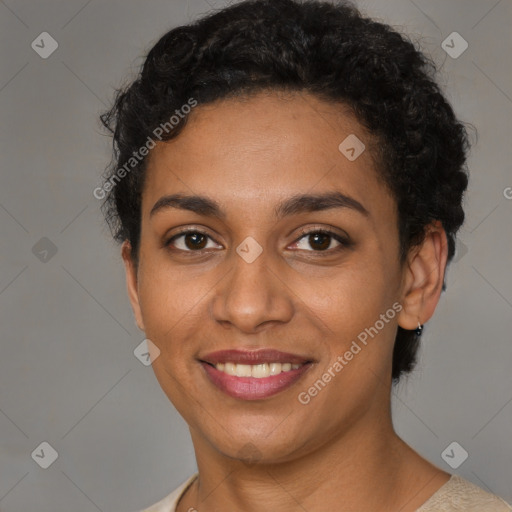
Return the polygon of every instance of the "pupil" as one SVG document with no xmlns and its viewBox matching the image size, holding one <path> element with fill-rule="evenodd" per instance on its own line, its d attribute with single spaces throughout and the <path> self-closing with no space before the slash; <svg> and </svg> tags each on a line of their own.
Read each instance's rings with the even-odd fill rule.
<svg viewBox="0 0 512 512">
<path fill-rule="evenodd" d="M 185 237 L 185 242 L 188 248 L 191 249 L 201 249 L 205 245 L 204 242 L 206 238 L 205 236 L 199 233 L 195 233 L 191 234 L 187 234 Z M 192 240 L 192 244 L 188 243 Z"/>
<path fill-rule="evenodd" d="M 314 234 L 310 235 L 310 243 L 314 249 L 314 243 L 319 244 L 318 239 L 320 239 L 320 247 L 316 247 L 322 250 L 323 250 L 328 248 L 330 244 L 330 235 L 320 234 L 322 233 L 316 233 L 318 234 Z"/>
</svg>

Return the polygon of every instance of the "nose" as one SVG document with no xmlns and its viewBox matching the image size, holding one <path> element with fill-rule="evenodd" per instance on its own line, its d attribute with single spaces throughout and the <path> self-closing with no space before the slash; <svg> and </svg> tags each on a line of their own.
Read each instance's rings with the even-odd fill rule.
<svg viewBox="0 0 512 512">
<path fill-rule="evenodd" d="M 270 262 L 264 250 L 253 262 L 247 262 L 234 251 L 231 258 L 233 262 L 232 269 L 225 278 L 220 281 L 218 290 L 214 296 L 212 304 L 213 318 L 225 327 L 233 327 L 245 333 L 255 333 L 267 328 L 272 325 L 288 323 L 294 314 L 293 293 L 278 273 L 277 269 L 273 269 L 269 266 Z"/>
</svg>

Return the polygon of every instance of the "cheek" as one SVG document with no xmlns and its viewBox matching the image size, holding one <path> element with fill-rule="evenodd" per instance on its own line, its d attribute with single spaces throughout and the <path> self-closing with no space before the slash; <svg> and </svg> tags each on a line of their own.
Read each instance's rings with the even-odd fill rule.
<svg viewBox="0 0 512 512">
<path fill-rule="evenodd" d="M 376 378 L 367 372 L 371 369 L 375 374 L 386 375 L 389 369 L 396 332 L 396 310 L 392 307 L 395 300 L 392 290 L 391 273 L 382 269 L 380 264 L 374 260 L 367 264 L 361 259 L 358 263 L 338 270 L 327 279 L 303 279 L 294 283 L 293 290 L 299 297 L 303 297 L 308 317 L 319 325 L 319 341 L 325 344 L 330 357 L 322 371 L 330 369 L 339 377 L 335 382 L 350 385 L 365 386 L 363 381 Z M 343 371 L 335 371 L 332 366 L 340 357 Z"/>
<path fill-rule="evenodd" d="M 189 323 L 193 320 L 201 304 L 201 298 L 207 293 L 197 280 L 191 282 L 179 271 L 167 269 L 159 263 L 147 258 L 140 269 L 139 286 L 139 300 L 147 337 L 150 339 L 154 338 L 161 350 L 169 350 L 178 348 L 169 342 Z"/>
<path fill-rule="evenodd" d="M 374 323 L 379 317 L 380 313 L 384 313 L 391 304 L 387 304 L 391 297 L 387 291 L 388 285 L 384 276 L 385 272 L 377 265 L 366 264 L 360 260 L 358 262 L 341 268 L 334 268 L 326 275 L 321 278 L 305 277 L 289 281 L 292 290 L 322 322 L 325 328 L 332 330 L 334 334 L 354 335 L 358 329 L 362 329 Z"/>
<path fill-rule="evenodd" d="M 313 286 L 306 280 L 297 289 L 297 295 L 309 297 L 306 302 L 309 317 L 320 325 L 319 341 L 325 344 L 329 357 L 322 361 L 317 373 L 309 379 L 304 391 L 316 393 L 315 388 L 319 389 L 318 379 L 329 382 L 326 386 L 327 392 L 319 392 L 315 397 L 313 406 L 319 410 L 331 410 L 330 421 L 334 429 L 336 424 L 357 411 L 364 412 L 382 392 L 386 387 L 381 385 L 387 381 L 387 376 L 391 374 L 392 351 L 396 332 L 396 310 L 392 308 L 394 301 L 392 294 L 388 292 L 388 278 L 378 265 L 370 266 L 361 265 L 357 268 L 345 269 L 325 280 L 321 286 Z"/>
<path fill-rule="evenodd" d="M 208 288 L 197 279 L 192 282 L 175 272 L 171 272 L 161 267 L 151 266 L 147 260 L 146 268 L 141 268 L 141 277 L 139 281 L 139 297 L 146 335 L 158 348 L 159 352 L 152 365 L 156 377 L 167 396 L 184 417 L 188 418 L 191 407 L 191 397 L 199 395 L 195 373 L 195 359 L 190 356 L 198 351 L 201 345 L 201 339 L 199 335 L 201 322 L 205 321 L 204 307 Z"/>
</svg>

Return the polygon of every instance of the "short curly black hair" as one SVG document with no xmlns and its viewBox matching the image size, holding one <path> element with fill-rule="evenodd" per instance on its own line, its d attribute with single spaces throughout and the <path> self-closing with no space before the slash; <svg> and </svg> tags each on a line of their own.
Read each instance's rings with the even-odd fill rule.
<svg viewBox="0 0 512 512">
<path fill-rule="evenodd" d="M 137 265 L 141 222 L 141 195 L 147 158 L 137 152 L 152 140 L 155 128 L 169 121 L 169 117 L 175 113 L 175 125 L 160 136 L 162 141 L 178 136 L 188 120 L 182 109 L 192 98 L 200 105 L 227 98 L 253 94 L 266 90 L 304 91 L 332 103 L 341 103 L 350 108 L 358 120 L 379 142 L 375 151 L 381 178 L 396 200 L 399 218 L 400 263 L 405 263 L 409 249 L 423 242 L 426 226 L 439 219 L 448 236 L 448 264 L 454 256 L 456 233 L 464 221 L 462 201 L 468 182 L 466 159 L 469 145 L 466 127 L 456 117 L 435 80 L 436 65 L 408 39 L 387 25 L 368 18 L 349 2 L 330 3 L 312 0 L 246 0 L 209 14 L 190 24 L 175 28 L 164 34 L 148 53 L 137 77 L 132 83 L 117 90 L 112 108 L 100 116 L 102 123 L 113 136 L 113 158 L 104 176 L 105 182 L 96 197 L 105 199 L 101 208 L 116 241 L 130 241 L 133 260 Z M 391 379 L 396 383 L 402 374 L 410 371 L 416 363 L 419 338 L 414 331 L 402 329 L 399 325 L 394 347 Z M 443 292 L 447 286 L 443 278 Z"/>
</svg>

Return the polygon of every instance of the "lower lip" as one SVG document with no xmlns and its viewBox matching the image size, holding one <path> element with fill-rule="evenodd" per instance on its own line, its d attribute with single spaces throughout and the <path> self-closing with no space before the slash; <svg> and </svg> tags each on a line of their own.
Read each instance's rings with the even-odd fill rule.
<svg viewBox="0 0 512 512">
<path fill-rule="evenodd" d="M 212 383 L 223 392 L 232 397 L 244 400 L 258 400 L 267 398 L 277 394 L 292 386 L 310 367 L 311 363 L 306 364 L 297 369 L 283 372 L 277 375 L 262 378 L 242 377 L 232 376 L 218 370 L 209 364 L 202 362 L 201 363 Z"/>
</svg>

